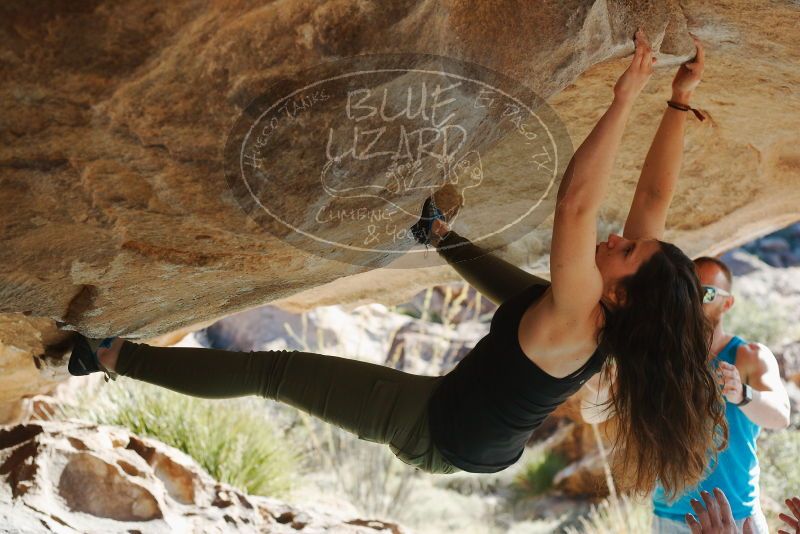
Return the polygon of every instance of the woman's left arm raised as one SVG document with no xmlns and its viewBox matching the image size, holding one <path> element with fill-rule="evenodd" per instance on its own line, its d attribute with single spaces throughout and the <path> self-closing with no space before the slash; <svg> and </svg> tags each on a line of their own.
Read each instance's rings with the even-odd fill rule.
<svg viewBox="0 0 800 534">
<path fill-rule="evenodd" d="M 667 214 L 674 192 L 682 161 L 685 123 L 688 112 L 666 106 L 661 122 L 645 159 L 622 235 L 627 239 L 648 238 L 662 239 L 664 233 Z M 692 35 L 697 49 L 697 54 L 693 61 L 681 65 L 672 83 L 672 101 L 681 104 L 688 105 L 694 90 L 700 82 L 704 68 L 704 52 L 701 42 Z"/>
<path fill-rule="evenodd" d="M 569 324 L 574 328 L 576 318 L 581 316 L 588 321 L 598 309 L 604 283 L 596 265 L 595 254 L 597 215 L 608 188 L 609 178 L 623 132 L 633 104 L 652 74 L 653 66 L 652 50 L 642 29 L 637 32 L 635 51 L 630 64 L 617 81 L 613 89 L 614 97 L 612 103 L 574 154 L 568 165 L 558 191 L 554 218 L 550 260 L 551 288 L 554 310 L 558 315 L 569 319 Z"/>
</svg>

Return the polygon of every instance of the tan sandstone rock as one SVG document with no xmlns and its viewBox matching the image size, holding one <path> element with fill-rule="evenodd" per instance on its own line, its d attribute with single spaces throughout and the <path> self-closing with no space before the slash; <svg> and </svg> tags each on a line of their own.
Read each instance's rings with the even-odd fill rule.
<svg viewBox="0 0 800 534">
<path fill-rule="evenodd" d="M 620 228 L 642 162 L 665 105 L 675 65 L 694 54 L 688 29 L 706 42 L 707 68 L 694 102 L 709 118 L 703 123 L 688 119 L 685 158 L 667 236 L 691 254 L 716 252 L 799 218 L 798 57 L 797 4 L 730 2 L 630 2 L 611 0 L 591 4 L 522 2 L 302 0 L 289 2 L 152 3 L 147 1 L 72 3 L 5 2 L 0 10 L 0 307 L 0 400 L 9 401 L 50 388 L 53 377 L 38 377 L 35 360 L 55 319 L 94 337 L 115 334 L 143 340 L 272 301 L 295 311 L 333 303 L 404 302 L 425 285 L 459 279 L 434 253 L 426 259 L 430 269 L 382 269 L 390 259 L 380 252 L 312 255 L 294 246 L 299 234 L 270 234 L 242 213 L 225 181 L 222 157 L 225 137 L 244 106 L 275 83 L 285 83 L 303 69 L 354 54 L 398 52 L 435 54 L 479 64 L 523 83 L 553 105 L 577 147 L 609 104 L 613 82 L 629 62 L 634 29 L 640 24 L 649 33 L 660 64 L 634 109 L 619 153 L 604 216 L 608 228 Z M 466 198 L 458 219 L 468 237 L 481 225 L 503 225 L 506 209 L 519 202 L 517 186 L 533 173 L 519 140 L 508 136 L 483 143 L 483 169 L 496 172 L 479 194 Z M 498 252 L 507 260 L 547 272 L 548 221 Z M 290 185 L 280 191 L 287 214 L 300 218 L 320 203 L 319 192 Z M 303 167 L 304 157 L 289 142 L 279 169 L 289 174 Z M 420 205 L 423 193 L 408 194 L 400 204 L 409 211 Z M 490 125 L 480 123 L 472 131 L 492 133 Z M 339 239 L 350 234 L 347 225 L 335 229 Z M 343 186 L 362 180 L 360 173 Z"/>
<path fill-rule="evenodd" d="M 189 457 L 178 450 L 151 439 L 138 437 L 120 428 L 85 423 L 36 421 L 28 424 L 0 428 L 0 529 L 13 532 L 135 532 L 148 533 L 179 532 L 248 532 L 271 533 L 308 532 L 375 533 L 400 534 L 407 531 L 392 523 L 326 512 L 303 510 L 268 497 L 246 495 L 225 484 L 216 482 Z"/>
</svg>

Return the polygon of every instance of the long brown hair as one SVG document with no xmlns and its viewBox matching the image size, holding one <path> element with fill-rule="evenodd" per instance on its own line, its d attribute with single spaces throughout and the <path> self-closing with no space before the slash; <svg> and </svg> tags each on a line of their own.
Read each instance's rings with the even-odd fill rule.
<svg viewBox="0 0 800 534">
<path fill-rule="evenodd" d="M 725 404 L 708 357 L 714 330 L 702 311 L 702 289 L 694 263 L 677 246 L 659 241 L 661 248 L 633 274 L 619 280 L 623 305 L 605 310 L 605 324 L 599 334 L 599 343 L 608 351 L 616 369 L 615 383 L 610 392 L 610 401 L 617 416 L 612 465 L 621 488 L 643 494 L 651 491 L 659 481 L 669 500 L 705 479 L 710 461 L 716 463 L 717 454 L 727 446 L 728 429 L 725 417 Z"/>
</svg>

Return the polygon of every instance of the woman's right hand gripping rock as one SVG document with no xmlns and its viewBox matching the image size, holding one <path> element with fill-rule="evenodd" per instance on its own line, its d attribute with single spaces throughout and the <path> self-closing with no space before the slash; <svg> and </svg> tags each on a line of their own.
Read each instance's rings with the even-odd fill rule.
<svg viewBox="0 0 800 534">
<path fill-rule="evenodd" d="M 619 78 L 614 87 L 614 91 L 615 99 L 630 103 L 638 96 L 647 83 L 653 72 L 653 65 L 656 60 L 652 55 L 652 49 L 646 36 L 640 27 L 636 33 L 635 37 L 636 49 L 630 65 Z"/>
</svg>

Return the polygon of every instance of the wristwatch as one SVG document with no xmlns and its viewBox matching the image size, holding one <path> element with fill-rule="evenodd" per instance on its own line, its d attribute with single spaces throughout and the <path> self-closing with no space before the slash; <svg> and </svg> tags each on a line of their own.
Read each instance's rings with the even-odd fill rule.
<svg viewBox="0 0 800 534">
<path fill-rule="evenodd" d="M 752 401 L 753 397 L 753 389 L 747 384 L 743 384 L 743 400 L 735 406 L 743 406 L 747 404 Z"/>
</svg>

